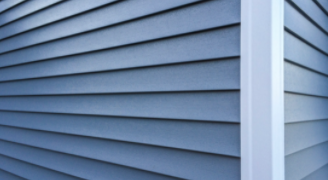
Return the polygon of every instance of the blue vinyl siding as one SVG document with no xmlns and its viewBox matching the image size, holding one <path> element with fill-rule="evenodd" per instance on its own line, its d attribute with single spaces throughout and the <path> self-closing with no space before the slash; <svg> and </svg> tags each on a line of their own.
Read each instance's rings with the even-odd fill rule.
<svg viewBox="0 0 328 180">
<path fill-rule="evenodd" d="M 37 11 L 41 11 L 42 9 L 60 2 L 62 0 L 45 0 L 41 1 L 31 1 L 33 2 L 24 1 L 16 7 L 13 9 L 5 12 L 1 14 L 0 19 L 0 27 L 18 20 L 19 19 L 37 12 Z M 9 1 L 7 2 L 11 2 L 13 1 Z"/>
<path fill-rule="evenodd" d="M 4 13 L 9 10 L 18 5 L 19 5 L 19 4 L 24 2 L 24 0 L 14 0 L 4 1 L 4 0 L 0 2 L 0 13 Z"/>
<path fill-rule="evenodd" d="M 287 0 L 285 3 L 285 96 L 285 150 L 286 180 L 321 180 L 328 179 L 327 166 L 328 162 L 328 100 L 328 16 L 324 8 L 326 1 L 292 0 Z"/>
<path fill-rule="evenodd" d="M 13 174 L 8 172 L 1 169 L 0 170 L 0 177 L 7 180 L 26 180 L 26 179 Z"/>
<path fill-rule="evenodd" d="M 328 2 L 325 0 L 314 0 L 317 4 L 322 10 L 324 12 L 328 15 Z"/>
<path fill-rule="evenodd" d="M 113 0 L 47 0 L 40 3 L 36 0 L 9 5 L 0 15 L 0 179 L 40 179 L 152 180 L 171 179 L 220 180 L 241 180 L 240 153 L 240 0 L 218 0 L 210 1 L 188 0 L 168 0 L 164 1 L 144 0 L 123 1 Z"/>
<path fill-rule="evenodd" d="M 306 180 L 317 180 L 326 179 L 328 176 L 328 165 L 327 165 L 323 166 L 323 167 L 319 169 L 315 172 L 311 174 L 305 178 L 303 179 Z"/>
<path fill-rule="evenodd" d="M 80 178 L 73 177 L 69 175 L 57 172 L 55 172 L 52 170 L 47 169 L 43 167 L 38 166 L 19 160 L 15 159 L 2 155 L 0 155 L 0 167 L 11 172 L 13 172 L 21 177 L 32 180 L 37 179 L 62 180 L 79 180 Z M 5 178 L 2 179 L 6 180 L 10 180 L 10 177 L 9 179 Z"/>
</svg>

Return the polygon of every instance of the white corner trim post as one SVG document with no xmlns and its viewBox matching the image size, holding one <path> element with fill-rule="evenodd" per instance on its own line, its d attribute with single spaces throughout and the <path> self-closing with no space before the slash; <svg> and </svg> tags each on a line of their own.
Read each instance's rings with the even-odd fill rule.
<svg viewBox="0 0 328 180">
<path fill-rule="evenodd" d="M 241 0 L 241 180 L 284 180 L 284 94 L 283 43 L 284 24 L 283 22 L 284 0 Z"/>
</svg>

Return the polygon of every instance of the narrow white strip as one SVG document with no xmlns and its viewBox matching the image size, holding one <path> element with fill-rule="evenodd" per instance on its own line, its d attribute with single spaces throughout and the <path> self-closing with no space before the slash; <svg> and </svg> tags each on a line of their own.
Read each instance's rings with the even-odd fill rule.
<svg viewBox="0 0 328 180">
<path fill-rule="evenodd" d="M 284 78 L 283 73 L 283 22 L 284 0 L 241 0 L 241 99 L 241 158 L 242 180 L 284 180 L 284 91 L 283 82 Z"/>
</svg>

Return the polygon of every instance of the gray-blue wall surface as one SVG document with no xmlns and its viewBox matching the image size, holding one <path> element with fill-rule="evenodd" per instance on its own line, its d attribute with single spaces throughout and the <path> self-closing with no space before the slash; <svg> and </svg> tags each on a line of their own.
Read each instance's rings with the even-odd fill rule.
<svg viewBox="0 0 328 180">
<path fill-rule="evenodd" d="M 328 0 L 289 0 L 285 2 L 285 95 L 285 150 L 286 180 L 324 180 L 328 179 L 328 12 Z"/>
<path fill-rule="evenodd" d="M 167 0 L 163 1 L 149 0 L 120 1 L 114 0 L 37 0 L 33 1 L 3 0 L 0 4 L 0 179 L 56 180 L 60 179 L 127 180 L 193 179 L 198 180 L 240 180 L 240 4 L 240 0 L 216 0 L 210 1 L 188 0 Z"/>
</svg>

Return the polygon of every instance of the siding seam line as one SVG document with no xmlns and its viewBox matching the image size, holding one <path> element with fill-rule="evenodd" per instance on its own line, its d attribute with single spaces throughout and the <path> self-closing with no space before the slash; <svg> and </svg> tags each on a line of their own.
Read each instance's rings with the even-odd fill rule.
<svg viewBox="0 0 328 180">
<path fill-rule="evenodd" d="M 57 40 L 58 39 L 62 39 L 71 37 L 86 33 L 103 29 L 110 27 L 119 25 L 133 21 L 164 13 L 178 9 L 183 8 L 197 4 L 203 3 L 203 1 L 198 1 L 194 2 L 185 4 L 175 7 L 166 9 L 149 14 L 141 16 L 127 20 L 108 25 L 106 25 L 89 30 L 78 33 L 73 34 L 50 40 L 39 43 L 40 44 L 48 42 Z M 97 7 L 93 9 L 89 9 L 89 10 L 70 16 L 39 26 L 36 27 L 7 37 L 0 39 L 0 42 L 4 40 L 21 34 L 30 31 L 50 25 L 58 22 L 63 21 L 70 18 L 81 15 L 90 11 L 93 11 L 104 7 L 105 6 L 109 6 L 116 3 L 123 2 L 123 0 L 116 0 L 112 2 L 108 4 L 108 3 Z M 0 55 L 6 53 L 24 48 L 26 47 L 21 47 L 23 48 L 20 48 L 4 52 L 0 53 Z M 38 44 L 33 44 L 36 45 Z"/>
<path fill-rule="evenodd" d="M 0 24 L 0 29 L 5 26 L 19 20 L 24 18 L 28 16 L 38 12 L 46 9 L 51 7 L 52 6 L 56 5 L 65 1 L 66 0 L 61 0 L 52 4 L 48 4 L 50 5 L 44 7 L 40 9 L 37 9 L 37 10 L 24 15 L 20 17 L 7 22 L 1 25 Z M 26 2 L 28 2 L 27 0 Z"/>
<path fill-rule="evenodd" d="M 294 32 L 292 30 L 285 26 L 285 31 L 292 35 L 304 43 L 320 52 L 326 56 L 328 56 L 328 52 L 327 52 L 324 50 L 323 50 L 320 48 L 314 45 L 305 39 L 301 36 Z"/>
<path fill-rule="evenodd" d="M 0 154 L 2 156 L 4 156 L 10 159 L 12 159 L 18 161 L 22 163 L 27 164 L 34 166 L 37 166 L 38 168 L 45 169 L 51 171 L 53 171 L 57 173 L 62 174 L 73 177 L 81 179 L 84 179 L 76 176 L 74 176 L 70 174 L 65 173 L 49 168 L 42 166 L 32 163 L 19 159 L 6 155 L 5 155 L 1 153 Z M 20 175 L 19 177 L 21 177 Z"/>
<path fill-rule="evenodd" d="M 15 66 L 17 65 L 29 63 L 34 62 L 49 60 L 60 58 L 73 56 L 77 55 L 81 55 L 89 53 L 115 49 L 141 44 L 146 43 L 153 42 L 161 40 L 169 39 L 187 35 L 190 35 L 205 32 L 215 30 L 219 30 L 227 28 L 235 27 L 239 27 L 240 23 L 239 22 L 237 23 L 233 23 L 215 27 L 199 30 L 188 32 L 181 33 L 172 35 L 166 36 L 161 37 L 152 39 L 139 41 L 127 44 L 116 45 L 111 47 L 103 48 L 89 51 L 85 51 L 73 54 L 64 55 L 56 56 L 48 58 L 41 59 L 31 60 L 27 62 L 24 62 L 13 64 L 8 65 L 0 66 L 0 69 L 7 67 Z M 2 55 L 1 53 L 0 56 Z"/>
<path fill-rule="evenodd" d="M 312 145 L 308 147 L 306 147 L 302 149 L 291 153 L 285 154 L 285 157 L 297 154 L 302 152 L 303 151 L 311 149 L 318 146 L 325 145 L 323 144 L 328 143 L 328 138 L 326 141 L 318 143 L 314 145 Z M 327 162 L 328 164 L 328 159 Z"/>
<path fill-rule="evenodd" d="M 310 24 L 312 24 L 322 31 L 322 32 L 328 36 L 328 30 L 325 29 L 313 19 L 302 9 L 295 3 L 291 0 L 286 0 L 287 4 L 288 3 L 299 13 L 306 19 L 312 23 Z M 327 16 L 326 21 L 328 21 L 328 17 Z"/>
<path fill-rule="evenodd" d="M 40 79 L 50 78 L 65 77 L 83 75 L 93 74 L 100 73 L 122 71 L 126 71 L 138 69 L 151 68 L 180 65 L 196 63 L 204 63 L 212 61 L 224 61 L 228 60 L 233 61 L 240 61 L 240 56 L 228 56 L 224 57 L 206 59 L 203 59 L 191 60 L 180 62 L 182 61 L 177 62 L 161 63 L 157 64 L 145 65 L 127 67 L 112 69 L 101 70 L 93 71 L 87 71 L 75 73 L 69 73 L 57 75 L 50 75 L 34 77 L 27 78 L 23 78 L 4 80 L 0 80 L 0 84 L 2 83 L 13 82 L 29 80 Z M 39 63 L 41 61 L 37 61 L 35 62 L 31 62 L 27 64 Z M 12 67 L 14 66 L 12 66 L 8 67 L 0 68 L 0 72 L 2 68 L 3 69 Z M 20 64 L 16 66 L 22 66 L 27 65 L 25 64 Z M 44 61 L 43 61 L 41 62 L 46 62 Z"/>
<path fill-rule="evenodd" d="M 11 129 L 17 129 L 29 131 L 36 131 L 41 133 L 61 135 L 71 136 L 75 137 L 86 138 L 95 139 L 105 141 L 111 141 L 115 142 L 131 144 L 145 146 L 149 147 L 153 147 L 167 149 L 171 149 L 181 151 L 186 151 L 196 153 L 205 154 L 209 154 L 214 155 L 240 159 L 240 154 L 239 156 L 233 155 L 223 154 L 211 152 L 196 150 L 184 148 L 182 148 L 170 146 L 161 145 L 148 143 L 134 141 L 124 140 L 115 139 L 111 138 L 101 137 L 72 133 L 55 131 L 51 130 L 47 130 L 37 129 L 25 127 L 21 127 L 13 125 L 5 125 L 0 123 L 0 127 L 3 127 Z"/>
<path fill-rule="evenodd" d="M 13 173 L 14 172 L 10 172 L 6 170 L 0 168 L 0 170 L 12 175 L 20 178 L 25 180 L 29 180 L 23 177 Z"/>
<path fill-rule="evenodd" d="M 328 163 L 319 168 L 309 174 L 302 178 L 302 180 L 315 173 L 325 168 L 328 164 Z"/>
<path fill-rule="evenodd" d="M 4 10 L 0 12 L 0 15 L 5 12 L 10 10 L 21 4 L 25 2 L 28 2 L 24 0 L 25 1 L 22 1 L 14 5 L 9 7 L 10 8 L 4 9 Z"/>
<path fill-rule="evenodd" d="M 97 10 L 95 9 L 102 8 L 104 6 L 110 5 L 119 2 L 121 2 L 121 0 L 116 0 L 109 3 L 106 3 L 102 5 L 94 6 L 96 7 L 87 10 L 78 12 L 77 14 L 72 14 L 74 15 L 67 16 L 61 19 L 58 19 L 54 21 L 49 22 L 45 24 L 40 25 L 24 31 L 11 35 L 1 38 L 0 37 L 0 42 L 6 39 L 8 39 L 15 36 L 31 31 L 42 27 L 45 26 L 65 20 L 72 17 L 80 15 L 84 13 L 88 13 L 90 11 Z M 61 0 L 63 1 L 58 1 L 60 2 L 53 5 L 57 5 L 65 2 L 68 0 Z M 50 8 L 53 6 L 49 7 Z M 36 12 L 37 13 L 40 11 Z"/>
<path fill-rule="evenodd" d="M 63 154 L 68 156 L 72 156 L 78 158 L 86 159 L 89 160 L 113 165 L 118 166 L 129 169 L 133 169 L 139 171 L 141 171 L 153 174 L 157 174 L 163 176 L 175 178 L 181 179 L 183 177 L 179 177 L 166 174 L 160 173 L 153 171 L 142 169 L 140 169 L 136 167 L 125 165 L 120 164 L 111 162 L 109 161 L 105 161 L 97 159 L 91 158 L 84 156 L 68 153 L 63 152 L 51 149 L 44 148 L 30 145 L 7 140 L 3 139 L 0 136 L 0 141 L 3 141 L 9 143 L 16 144 L 20 146 L 26 146 L 30 148 L 40 149 L 44 151 L 49 151 L 53 153 Z M 0 154 L 2 154 L 1 152 Z M 28 162 L 27 160 L 26 162 Z"/>
</svg>

